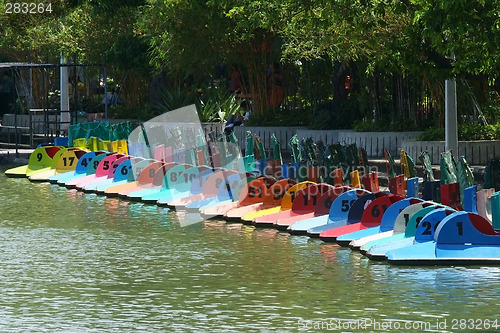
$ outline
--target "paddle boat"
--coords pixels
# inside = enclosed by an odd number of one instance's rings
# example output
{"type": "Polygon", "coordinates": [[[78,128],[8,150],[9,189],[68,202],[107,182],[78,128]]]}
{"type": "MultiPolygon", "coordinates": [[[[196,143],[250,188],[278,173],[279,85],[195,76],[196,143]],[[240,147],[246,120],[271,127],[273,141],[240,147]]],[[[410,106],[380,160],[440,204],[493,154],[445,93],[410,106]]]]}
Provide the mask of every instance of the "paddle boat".
{"type": "Polygon", "coordinates": [[[263,203],[265,197],[270,186],[276,182],[275,179],[264,176],[249,181],[244,179],[238,186],[238,189],[234,195],[234,197],[238,197],[238,200],[230,202],[216,204],[209,207],[205,207],[202,211],[200,208],[201,213],[204,218],[211,218],[217,216],[223,216],[232,209],[245,207],[250,205],[263,203]]]}
{"type": "MultiPolygon", "coordinates": [[[[148,203],[155,203],[159,206],[168,206],[168,203],[172,201],[193,196],[202,195],[204,185],[208,180],[214,173],[212,169],[208,168],[201,167],[199,168],[203,168],[193,179],[188,190],[186,191],[181,191],[183,187],[168,190],[160,191],[158,195],[162,196],[158,198],[152,198],[148,203]]],[[[142,197],[144,202],[148,202],[146,197],[142,197]]]]}
{"type": "MultiPolygon", "coordinates": [[[[373,239],[357,240],[361,246],[362,253],[375,260],[381,260],[385,259],[385,254],[392,246],[401,247],[401,244],[407,244],[413,240],[416,231],[415,227],[418,228],[421,222],[419,221],[427,211],[430,213],[442,207],[446,208],[445,212],[456,211],[447,206],[437,204],[433,206],[434,202],[425,202],[424,204],[425,208],[414,214],[411,218],[415,222],[408,222],[404,232],[404,236],[402,240],[395,240],[393,237],[391,242],[377,245],[377,244],[372,243],[377,241],[373,239]],[[372,247],[367,250],[366,249],[370,246],[372,247]]],[[[464,189],[464,207],[470,210],[476,210],[476,201],[477,199],[476,194],[477,186],[472,186],[464,189]]],[[[395,238],[402,237],[401,234],[395,236],[395,238]]],[[[446,193],[442,196],[446,197],[446,193]]],[[[383,242],[387,240],[386,238],[383,242]]]]}
{"type": "Polygon", "coordinates": [[[320,239],[326,242],[336,242],[342,246],[347,246],[351,240],[346,240],[340,243],[336,239],[345,234],[377,226],[379,226],[385,211],[389,207],[395,202],[403,199],[404,198],[398,195],[388,194],[381,192],[374,194],[376,198],[366,205],[360,221],[353,223],[348,223],[347,225],[324,231],[320,233],[320,239]]]}
{"type": "MultiPolygon", "coordinates": [[[[393,230],[395,221],[399,213],[405,208],[414,203],[422,202],[424,200],[417,198],[406,198],[395,202],[391,205],[385,208],[380,224],[380,225],[345,234],[338,237],[337,242],[342,245],[348,244],[350,248],[355,250],[360,248],[361,245],[368,241],[366,237],[374,237],[378,238],[387,236],[393,230]]],[[[375,238],[371,238],[368,240],[372,240],[375,238]]]]}
{"type": "MultiPolygon", "coordinates": [[[[275,213],[285,210],[291,209],[292,203],[296,192],[304,187],[308,186],[308,182],[300,182],[302,183],[297,183],[289,187],[281,196],[280,205],[269,208],[262,209],[252,212],[246,214],[241,217],[241,221],[245,224],[252,224],[254,220],[258,217],[275,213]]],[[[275,187],[276,184],[272,186],[274,191],[284,190],[285,188],[275,187]]],[[[281,194],[275,192],[274,198],[276,199],[281,194]]]]}
{"type": "MultiPolygon", "coordinates": [[[[253,225],[259,226],[263,227],[264,226],[272,227],[276,220],[282,217],[287,217],[291,216],[291,210],[298,193],[309,186],[315,185],[316,183],[308,181],[303,181],[305,182],[300,182],[293,186],[286,192],[284,196],[280,207],[272,208],[255,213],[255,217],[253,217],[252,222],[253,225]]],[[[243,219],[247,218],[245,215],[243,219]]]]}
{"type": "MultiPolygon", "coordinates": [[[[202,192],[185,197],[174,199],[169,201],[163,204],[171,208],[180,209],[184,209],[188,204],[202,200],[216,197],[222,184],[226,185],[226,179],[233,175],[238,175],[238,178],[242,176],[236,170],[217,169],[207,178],[203,186],[202,192]]],[[[233,179],[233,181],[236,181],[236,186],[239,181],[237,179],[233,179]]]]}
{"type": "Polygon", "coordinates": [[[276,219],[274,223],[274,227],[281,230],[285,230],[294,223],[301,220],[311,218],[316,216],[316,208],[318,207],[318,215],[327,215],[333,199],[330,195],[335,188],[331,185],[323,183],[318,184],[314,184],[305,188],[297,193],[291,209],[287,215],[284,215],[276,219]]]}
{"type": "Polygon", "coordinates": [[[434,209],[444,207],[433,202],[425,201],[426,202],[421,202],[410,205],[402,210],[398,215],[394,223],[394,227],[392,231],[387,232],[384,237],[371,240],[365,243],[360,246],[360,251],[363,255],[374,245],[390,243],[396,241],[409,237],[414,236],[417,225],[426,214],[434,209]]]}
{"type": "Polygon", "coordinates": [[[405,200],[405,198],[399,195],[389,194],[377,198],[374,200],[366,207],[362,217],[361,222],[336,229],[335,231],[331,230],[329,236],[335,239],[336,243],[341,246],[348,246],[352,249],[360,249],[358,244],[370,239],[372,239],[380,237],[380,227],[389,208],[400,201],[405,200]]]}
{"type": "Polygon", "coordinates": [[[227,191],[231,199],[221,200],[222,201],[217,200],[211,201],[206,204],[204,204],[200,207],[198,209],[199,212],[204,219],[208,219],[212,218],[216,216],[221,216],[225,211],[235,207],[238,205],[240,195],[244,190],[247,187],[248,183],[256,179],[256,176],[248,176],[248,173],[247,176],[239,181],[239,182],[234,188],[230,188],[226,184],[226,193],[227,191]],[[217,214],[213,215],[208,214],[204,217],[203,212],[208,210],[212,210],[217,214]],[[223,212],[218,213],[219,208],[223,212]]]}
{"type": "Polygon", "coordinates": [[[234,202],[234,194],[238,195],[238,187],[244,186],[239,184],[243,181],[247,182],[246,174],[244,173],[237,172],[230,174],[224,172],[225,176],[222,183],[216,184],[216,188],[213,188],[212,191],[217,191],[216,196],[211,196],[190,202],[183,207],[189,211],[199,213],[203,210],[213,205],[229,203],[234,202]]]}
{"type": "MultiPolygon", "coordinates": [[[[87,175],[87,170],[92,160],[96,155],[105,153],[101,151],[92,151],[86,153],[78,159],[78,161],[75,170],[64,173],[54,175],[49,177],[48,180],[50,183],[57,184],[64,184],[64,182],[71,180],[69,179],[74,179],[82,177],[87,175]]],[[[97,164],[94,171],[97,167],[97,164]]]]}
{"type": "Polygon", "coordinates": [[[184,163],[181,164],[177,162],[165,162],[161,161],[161,166],[156,170],[153,178],[151,182],[143,186],[143,184],[139,184],[135,187],[130,188],[124,191],[119,192],[119,196],[123,198],[134,201],[140,201],[143,194],[158,193],[165,186],[165,182],[167,174],[170,170],[174,169],[174,172],[169,174],[169,176],[177,176],[180,171],[191,167],[192,166],[184,163]]]}
{"type": "Polygon", "coordinates": [[[330,215],[332,205],[339,196],[352,188],[348,186],[333,186],[319,198],[314,213],[314,217],[298,220],[288,226],[287,231],[292,234],[307,234],[307,230],[313,227],[323,225],[327,223],[330,215]]]}
{"type": "MultiPolygon", "coordinates": [[[[337,243],[344,245],[348,244],[351,248],[356,250],[360,248],[360,246],[370,240],[385,237],[386,234],[382,234],[393,230],[394,225],[394,221],[401,210],[411,204],[424,201],[415,197],[418,193],[418,178],[414,177],[407,180],[406,185],[406,194],[408,198],[397,201],[390,206],[382,205],[383,214],[380,226],[371,227],[342,235],[337,238],[337,243]]],[[[401,185],[401,191],[399,188],[399,183],[402,184],[404,179],[395,177],[391,178],[392,184],[392,188],[397,196],[404,196],[404,189],[401,185]]],[[[374,213],[378,213],[379,209],[377,207],[374,213]]]]}
{"type": "Polygon", "coordinates": [[[194,181],[200,181],[196,177],[202,172],[206,170],[211,170],[206,166],[194,166],[187,164],[180,164],[166,172],[163,182],[160,188],[157,188],[135,192],[129,195],[130,198],[137,197],[137,200],[146,203],[155,204],[162,199],[168,197],[172,200],[174,196],[177,196],[184,193],[188,193],[194,181]]]}
{"type": "Polygon", "coordinates": [[[424,201],[418,198],[408,198],[397,201],[389,207],[388,207],[383,216],[379,226],[365,229],[342,235],[337,238],[337,242],[347,243],[351,249],[358,250],[365,244],[371,241],[393,235],[394,224],[399,213],[408,206],[424,201]]]}
{"type": "Polygon", "coordinates": [[[308,237],[316,238],[320,237],[321,232],[361,221],[361,220],[365,205],[375,199],[375,195],[367,190],[357,188],[346,192],[339,196],[332,204],[328,219],[325,224],[313,227],[307,230],[308,237]]]}
{"type": "Polygon", "coordinates": [[[121,158],[130,157],[121,162],[119,159],[114,162],[120,163],[118,169],[115,173],[112,181],[107,180],[96,185],[94,192],[99,195],[105,195],[105,191],[109,188],[116,186],[121,185],[135,181],[139,176],[140,172],[148,165],[154,161],[150,159],[145,159],[141,157],[136,157],[128,155],[121,158]]]}
{"type": "Polygon", "coordinates": [[[405,247],[393,250],[387,252],[387,258],[389,263],[403,265],[495,265],[500,264],[500,233],[494,229],[488,220],[475,213],[459,211],[446,216],[436,228],[433,241],[418,243],[405,247]]]}
{"type": "MultiPolygon", "coordinates": [[[[88,164],[86,171],[86,175],[82,177],[78,177],[70,178],[67,180],[63,180],[57,184],[62,185],[69,189],[75,189],[77,184],[84,181],[85,179],[89,180],[90,179],[95,179],[95,174],[99,168],[100,162],[112,153],[105,151],[98,151],[92,159],[92,163],[88,164]]],[[[102,165],[100,171],[101,176],[107,175],[106,171],[102,170],[102,165]]]]}
{"type": "Polygon", "coordinates": [[[28,160],[28,164],[12,168],[5,171],[5,175],[8,177],[17,178],[22,178],[30,176],[34,172],[39,170],[44,169],[50,168],[53,164],[53,159],[56,154],[62,147],[56,146],[42,146],[35,149],[30,155],[28,160]]]}
{"type": "Polygon", "coordinates": [[[130,155],[117,154],[116,159],[111,163],[111,167],[108,168],[108,173],[105,179],[95,181],[87,184],[83,187],[83,191],[89,193],[97,193],[97,189],[107,185],[112,184],[119,180],[127,179],[129,170],[131,166],[130,159],[130,155]]]}
{"type": "MultiPolygon", "coordinates": [[[[105,157],[100,160],[97,168],[95,173],[87,176],[76,179],[67,183],[68,184],[74,184],[74,186],[77,190],[85,192],[85,186],[89,186],[87,185],[104,180],[108,178],[109,171],[113,170],[112,166],[115,161],[125,155],[122,154],[108,153],[105,157]]],[[[96,160],[98,160],[96,156],[96,160]]]]}
{"type": "Polygon", "coordinates": [[[167,170],[179,164],[176,162],[168,162],[156,161],[147,166],[148,170],[145,174],[144,170],[141,172],[137,181],[124,185],[124,188],[121,188],[118,192],[118,196],[122,198],[127,199],[129,194],[134,192],[139,191],[146,189],[156,188],[160,188],[165,174],[167,170]]]}
{"type": "Polygon", "coordinates": [[[281,230],[286,230],[290,232],[289,230],[291,226],[302,221],[309,220],[313,218],[321,217],[325,217],[329,215],[330,208],[334,200],[349,187],[337,186],[333,186],[328,184],[328,190],[325,191],[316,198],[313,198],[316,203],[313,208],[312,214],[307,214],[299,215],[284,219],[281,219],[276,222],[277,228],[281,230]]]}
{"type": "Polygon", "coordinates": [[[282,179],[276,182],[269,187],[269,189],[263,192],[263,201],[258,203],[248,205],[234,208],[225,213],[224,218],[229,221],[242,221],[242,217],[247,215],[251,217],[250,214],[263,210],[267,209],[281,206],[282,199],[284,195],[292,186],[296,184],[296,180],[287,178],[286,179],[282,179]]]}
{"type": "Polygon", "coordinates": [[[407,237],[387,243],[380,244],[372,246],[366,253],[366,255],[369,259],[376,260],[383,260],[387,259],[386,254],[389,251],[401,248],[418,243],[433,240],[434,232],[438,224],[447,216],[457,211],[447,208],[437,208],[432,210],[423,217],[416,229],[415,236],[411,236],[407,237]]]}
{"type": "Polygon", "coordinates": [[[163,167],[163,163],[158,161],[148,159],[140,162],[138,162],[142,165],[146,164],[144,167],[132,166],[133,172],[131,176],[133,175],[135,176],[133,181],[127,182],[122,184],[118,184],[107,188],[104,191],[104,195],[110,197],[116,197],[120,195],[125,196],[128,191],[132,191],[137,189],[141,186],[151,186],[154,179],[155,175],[159,168],[163,167]],[[138,173],[136,177],[136,172],[138,173]]]}
{"type": "Polygon", "coordinates": [[[52,165],[48,168],[38,170],[31,172],[28,176],[28,180],[36,182],[48,182],[49,177],[60,174],[75,170],[79,158],[84,155],[88,151],[77,148],[61,148],[54,156],[52,160],[52,165]]]}

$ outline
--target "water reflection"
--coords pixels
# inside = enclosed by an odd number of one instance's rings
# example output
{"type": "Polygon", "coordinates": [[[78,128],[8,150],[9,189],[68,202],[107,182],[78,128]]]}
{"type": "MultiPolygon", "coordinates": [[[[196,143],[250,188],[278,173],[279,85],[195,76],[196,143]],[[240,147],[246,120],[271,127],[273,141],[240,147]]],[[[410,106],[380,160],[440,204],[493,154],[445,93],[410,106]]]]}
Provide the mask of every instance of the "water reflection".
{"type": "Polygon", "coordinates": [[[155,206],[82,193],[47,184],[35,184],[23,179],[7,179],[1,175],[0,193],[5,198],[0,206],[1,259],[0,274],[0,327],[7,331],[94,331],[98,332],[119,331],[205,332],[244,331],[297,331],[299,320],[317,320],[370,318],[384,320],[430,320],[458,318],[494,318],[496,306],[500,298],[500,267],[443,267],[439,268],[399,267],[369,261],[358,253],[303,236],[291,236],[287,233],[213,219],[184,226],[186,214],[155,206]]]}

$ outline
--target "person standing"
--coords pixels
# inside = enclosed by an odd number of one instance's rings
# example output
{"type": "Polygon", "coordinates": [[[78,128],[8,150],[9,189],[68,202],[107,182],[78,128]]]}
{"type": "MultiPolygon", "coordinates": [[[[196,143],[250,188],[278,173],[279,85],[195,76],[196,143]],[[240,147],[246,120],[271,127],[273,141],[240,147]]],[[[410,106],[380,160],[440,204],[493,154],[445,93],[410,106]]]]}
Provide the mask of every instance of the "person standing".
{"type": "Polygon", "coordinates": [[[241,94],[242,90],[243,83],[242,82],[242,77],[241,73],[237,64],[233,64],[232,67],[232,71],[230,81],[229,93],[230,95],[235,94],[241,94]]]}
{"type": "Polygon", "coordinates": [[[0,115],[5,115],[3,114],[9,113],[9,101],[11,90],[11,84],[9,76],[3,71],[1,72],[0,73],[0,115]]]}
{"type": "Polygon", "coordinates": [[[279,63],[275,62],[270,68],[268,72],[267,86],[269,106],[274,108],[280,106],[282,102],[283,97],[282,86],[282,75],[279,63]]]}

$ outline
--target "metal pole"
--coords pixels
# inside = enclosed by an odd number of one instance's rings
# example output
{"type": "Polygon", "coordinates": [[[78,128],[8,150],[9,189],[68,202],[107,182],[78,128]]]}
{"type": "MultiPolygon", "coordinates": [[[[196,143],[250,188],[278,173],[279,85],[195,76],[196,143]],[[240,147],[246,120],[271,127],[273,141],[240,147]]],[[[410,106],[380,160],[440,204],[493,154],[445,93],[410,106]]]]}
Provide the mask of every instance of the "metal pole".
{"type": "Polygon", "coordinates": [[[450,80],[446,80],[445,85],[445,94],[446,98],[445,107],[445,150],[451,150],[454,155],[458,157],[458,135],[457,116],[456,93],[456,82],[455,78],[450,80]]]}
{"type": "MultiPolygon", "coordinates": [[[[36,106],[32,105],[33,97],[33,68],[34,67],[30,66],[29,71],[29,99],[28,103],[29,107],[35,107],[36,109],[36,106]]],[[[31,52],[29,54],[29,61],[30,65],[32,63],[32,59],[31,52]]]]}
{"type": "MultiPolygon", "coordinates": [[[[46,85],[45,83],[44,85],[43,94],[44,92],[43,100],[44,120],[44,140],[46,144],[48,141],[48,136],[49,118],[48,99],[47,101],[48,93],[48,84],[51,84],[50,83],[49,79],[46,85]]],[[[44,66],[43,71],[44,80],[45,82],[46,69],[44,66]]]]}
{"type": "Polygon", "coordinates": [[[107,122],[108,118],[108,112],[107,85],[107,76],[106,57],[106,53],[104,53],[104,57],[103,61],[104,65],[103,73],[104,87],[104,96],[105,106],[104,104],[105,112],[105,119],[107,122]]]}
{"type": "MultiPolygon", "coordinates": [[[[69,86],[68,77],[68,66],[60,66],[60,121],[61,125],[59,129],[62,130],[69,130],[70,117],[69,92],[68,84],[69,86]]],[[[64,58],[62,51],[61,53],[60,60],[60,64],[65,64],[66,62],[64,58]]]]}
{"type": "Polygon", "coordinates": [[[74,123],[77,124],[78,122],[78,107],[77,84],[78,84],[77,80],[77,76],[76,63],[77,59],[76,57],[76,53],[74,53],[73,56],[73,69],[74,71],[73,76],[74,74],[73,81],[73,88],[74,106],[75,110],[74,111],[74,123]]]}
{"type": "Polygon", "coordinates": [[[19,156],[19,152],[18,147],[20,143],[18,136],[18,119],[17,114],[18,116],[18,111],[17,106],[15,102],[17,98],[16,94],[17,90],[16,88],[15,90],[16,80],[14,75],[14,71],[15,70],[11,69],[11,75],[13,79],[14,89],[14,97],[13,101],[14,109],[14,118],[15,146],[15,150],[16,158],[20,157],[19,156]]]}

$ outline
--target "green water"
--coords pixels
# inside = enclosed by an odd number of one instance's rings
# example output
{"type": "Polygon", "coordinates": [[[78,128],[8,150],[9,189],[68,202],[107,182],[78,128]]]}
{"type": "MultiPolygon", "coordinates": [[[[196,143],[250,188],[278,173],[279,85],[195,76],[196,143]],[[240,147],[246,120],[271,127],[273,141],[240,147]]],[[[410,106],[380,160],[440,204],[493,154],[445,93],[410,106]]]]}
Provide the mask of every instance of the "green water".
{"type": "Polygon", "coordinates": [[[358,253],[306,237],[215,220],[182,227],[184,215],[154,206],[77,192],[46,183],[31,183],[26,179],[8,179],[0,172],[0,292],[0,332],[260,332],[333,331],[374,332],[471,331],[472,318],[479,333],[486,331],[483,320],[498,321],[500,331],[500,317],[497,305],[500,300],[500,267],[453,267],[431,268],[399,267],[369,261],[358,253]],[[388,328],[388,324],[399,325],[399,329],[388,328]],[[417,328],[404,329],[405,323],[417,328]]]}

